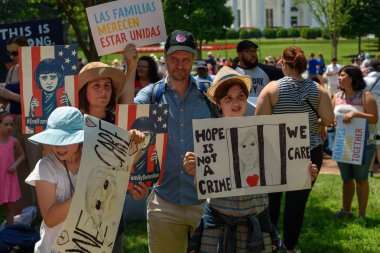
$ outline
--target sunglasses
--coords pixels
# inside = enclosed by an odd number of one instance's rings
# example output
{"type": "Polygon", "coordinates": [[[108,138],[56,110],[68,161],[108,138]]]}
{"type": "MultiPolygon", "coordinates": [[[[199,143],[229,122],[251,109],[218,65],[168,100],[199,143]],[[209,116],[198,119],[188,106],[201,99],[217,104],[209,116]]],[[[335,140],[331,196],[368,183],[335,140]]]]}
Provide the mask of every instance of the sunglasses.
{"type": "Polygon", "coordinates": [[[18,51],[8,51],[7,54],[15,57],[18,56],[18,51]]]}

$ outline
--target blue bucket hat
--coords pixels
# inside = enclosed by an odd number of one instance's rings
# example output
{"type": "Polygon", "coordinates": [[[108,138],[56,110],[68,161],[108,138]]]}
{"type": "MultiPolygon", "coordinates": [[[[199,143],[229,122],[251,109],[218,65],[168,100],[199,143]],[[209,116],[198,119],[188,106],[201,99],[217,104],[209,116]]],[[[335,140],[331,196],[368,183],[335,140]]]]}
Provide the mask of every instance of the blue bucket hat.
{"type": "Polygon", "coordinates": [[[83,115],[77,108],[73,107],[57,107],[51,114],[48,119],[46,129],[42,132],[34,135],[27,139],[35,144],[39,143],[44,144],[58,146],[63,146],[75,144],[83,142],[84,138],[84,119],[83,115]]]}

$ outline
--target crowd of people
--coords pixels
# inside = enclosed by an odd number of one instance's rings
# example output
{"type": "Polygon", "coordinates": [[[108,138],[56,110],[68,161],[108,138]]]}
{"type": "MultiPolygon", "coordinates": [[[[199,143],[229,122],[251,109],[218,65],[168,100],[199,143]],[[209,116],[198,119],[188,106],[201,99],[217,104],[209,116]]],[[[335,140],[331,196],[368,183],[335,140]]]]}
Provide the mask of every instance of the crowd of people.
{"type": "MultiPolygon", "coordinates": [[[[261,64],[257,55],[259,45],[249,40],[240,41],[237,45],[235,59],[221,57],[208,51],[206,59],[196,59],[197,45],[196,40],[190,32],[177,30],[169,34],[165,43],[164,56],[157,60],[150,56],[138,56],[137,50],[133,44],[127,45],[123,52],[124,63],[113,61],[111,66],[101,62],[81,63],[78,79],[78,108],[68,106],[56,108],[49,116],[46,129],[37,135],[22,135],[21,126],[20,84],[18,70],[18,47],[28,45],[23,37],[12,38],[7,44],[7,49],[15,65],[9,71],[5,87],[0,87],[0,98],[10,102],[0,115],[0,152],[13,159],[0,159],[0,184],[4,193],[0,195],[0,203],[5,206],[7,225],[13,224],[14,203],[21,198],[17,173],[23,171],[30,175],[21,178],[34,187],[43,220],[41,227],[41,240],[35,245],[35,252],[49,252],[67,215],[75,188],[80,162],[83,138],[83,114],[86,113],[115,125],[115,104],[168,104],[169,108],[167,148],[161,183],[150,190],[141,182],[129,193],[134,200],[146,199],[146,211],[149,252],[271,252],[275,249],[285,252],[297,252],[297,244],[301,233],[305,209],[311,189],[211,199],[205,202],[198,199],[194,184],[196,155],[194,151],[192,120],[216,117],[235,117],[307,112],[309,120],[310,152],[311,161],[308,167],[313,186],[322,165],[326,127],[334,128],[336,116],[342,115],[346,124],[354,118],[363,118],[368,120],[370,131],[362,166],[338,162],[343,182],[343,194],[342,209],[334,214],[338,217],[353,216],[351,205],[356,190],[359,206],[358,217],[365,219],[369,193],[368,176],[376,157],[380,157],[380,146],[377,142],[378,105],[376,101],[380,98],[380,60],[370,60],[369,55],[364,55],[363,66],[350,65],[341,67],[335,57],[327,67],[321,52],[316,60],[313,52],[307,59],[303,50],[295,46],[286,48],[278,59],[268,55],[261,64]],[[285,198],[283,220],[283,240],[277,232],[283,194],[285,198]],[[161,97],[153,97],[154,87],[159,83],[164,86],[161,97]],[[247,105],[252,97],[255,108],[251,112],[247,105]],[[199,86],[206,83],[205,97],[199,86]],[[44,144],[44,156],[41,145],[35,143],[44,144]]],[[[123,252],[122,238],[125,222],[122,216],[112,252],[123,252]]],[[[144,142],[144,134],[136,130],[129,130],[136,142],[144,142]]]]}

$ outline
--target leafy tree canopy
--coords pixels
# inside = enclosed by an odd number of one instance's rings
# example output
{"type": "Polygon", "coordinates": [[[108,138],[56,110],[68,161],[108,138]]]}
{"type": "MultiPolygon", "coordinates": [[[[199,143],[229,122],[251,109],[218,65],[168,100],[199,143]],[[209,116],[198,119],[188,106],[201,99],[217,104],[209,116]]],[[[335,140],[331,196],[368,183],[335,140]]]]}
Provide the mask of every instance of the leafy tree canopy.
{"type": "Polygon", "coordinates": [[[165,17],[166,29],[168,33],[177,29],[183,29],[192,32],[200,44],[216,39],[226,32],[226,28],[230,27],[233,21],[233,17],[231,8],[225,6],[227,0],[191,0],[163,0],[163,6],[165,17]]]}

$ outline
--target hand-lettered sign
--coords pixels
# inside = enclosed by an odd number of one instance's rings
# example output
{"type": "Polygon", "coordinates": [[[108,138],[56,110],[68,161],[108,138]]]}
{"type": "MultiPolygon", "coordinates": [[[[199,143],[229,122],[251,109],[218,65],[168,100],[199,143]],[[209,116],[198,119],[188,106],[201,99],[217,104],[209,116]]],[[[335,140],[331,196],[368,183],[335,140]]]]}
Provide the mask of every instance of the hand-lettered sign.
{"type": "Polygon", "coordinates": [[[166,31],[161,0],[119,0],[86,8],[87,16],[97,51],[99,56],[116,52],[123,51],[124,47],[129,43],[133,44],[137,47],[159,43],[165,41],[166,37],[166,31]]]}
{"type": "Polygon", "coordinates": [[[343,116],[337,116],[336,119],[337,124],[335,128],[335,136],[332,159],[339,162],[361,165],[362,164],[363,154],[366,144],[367,136],[367,120],[360,118],[352,118],[350,123],[343,123],[343,116]]]}
{"type": "Polygon", "coordinates": [[[101,253],[112,252],[124,203],[128,182],[130,170],[135,156],[140,148],[130,138],[130,133],[114,125],[90,116],[85,115],[85,131],[81,162],[75,191],[69,212],[62,229],[53,247],[53,252],[82,252],[101,253]]]}
{"type": "Polygon", "coordinates": [[[307,113],[286,115],[278,115],[198,120],[193,120],[194,144],[196,156],[196,171],[198,198],[200,199],[220,197],[235,196],[263,193],[296,190],[310,188],[311,182],[308,166],[310,161],[309,140],[309,126],[307,113]]]}

